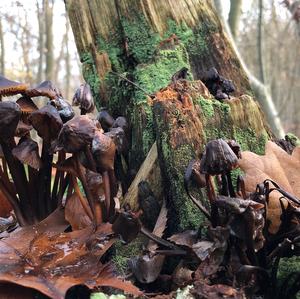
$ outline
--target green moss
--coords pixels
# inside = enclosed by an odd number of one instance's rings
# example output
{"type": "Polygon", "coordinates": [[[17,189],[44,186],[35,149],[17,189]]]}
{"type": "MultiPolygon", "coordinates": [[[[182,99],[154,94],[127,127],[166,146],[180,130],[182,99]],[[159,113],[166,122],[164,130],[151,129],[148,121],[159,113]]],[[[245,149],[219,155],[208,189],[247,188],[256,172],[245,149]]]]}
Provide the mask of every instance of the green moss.
{"type": "Polygon", "coordinates": [[[290,141],[294,146],[298,146],[300,145],[300,141],[298,137],[295,135],[291,133],[287,133],[289,134],[286,134],[286,139],[290,141]]]}
{"type": "Polygon", "coordinates": [[[161,138],[161,144],[163,159],[165,162],[164,172],[171,184],[169,187],[172,192],[172,204],[174,205],[174,209],[179,214],[171,216],[169,220],[171,223],[172,231],[176,230],[193,229],[199,228],[199,226],[204,222],[204,217],[201,213],[188,197],[184,188],[184,172],[190,161],[196,157],[191,145],[187,144],[179,146],[175,149],[171,149],[169,143],[169,138],[166,132],[163,132],[161,138]]]}
{"type": "Polygon", "coordinates": [[[209,42],[208,38],[211,34],[217,30],[217,26],[211,22],[200,22],[198,26],[196,26],[193,30],[187,26],[187,24],[183,22],[179,24],[172,20],[167,20],[168,28],[164,36],[166,38],[174,33],[186,47],[190,56],[191,56],[192,60],[197,59],[202,59],[209,54],[209,42]]]}
{"type": "Polygon", "coordinates": [[[114,255],[112,259],[113,264],[116,266],[117,270],[120,274],[124,276],[127,274],[128,270],[128,263],[129,259],[134,257],[140,254],[144,241],[142,237],[139,237],[130,243],[126,245],[121,242],[121,241],[116,242],[114,246],[115,251],[114,255]]]}
{"type": "Polygon", "coordinates": [[[240,144],[241,148],[242,151],[249,150],[257,154],[262,155],[265,153],[265,145],[268,139],[267,133],[262,133],[259,137],[257,133],[250,128],[236,128],[238,127],[234,128],[234,139],[240,144]]]}
{"type": "Polygon", "coordinates": [[[90,86],[95,100],[96,104],[100,102],[99,89],[100,85],[100,81],[99,76],[95,67],[92,56],[90,53],[83,53],[80,58],[82,63],[82,73],[85,80],[90,86]]]}
{"type": "Polygon", "coordinates": [[[135,60],[136,64],[143,63],[148,63],[152,58],[154,54],[157,45],[160,39],[159,35],[152,30],[145,18],[142,14],[135,14],[135,17],[133,19],[127,18],[122,17],[121,22],[126,40],[128,44],[129,54],[135,60]]]}
{"type": "MultiPolygon", "coordinates": [[[[144,65],[139,65],[134,72],[135,82],[149,93],[153,93],[166,86],[170,83],[172,75],[177,71],[183,67],[189,67],[188,61],[187,54],[185,47],[180,45],[172,49],[160,50],[151,64],[144,65]]],[[[137,89],[134,98],[136,102],[145,101],[146,98],[144,93],[137,89]]]]}

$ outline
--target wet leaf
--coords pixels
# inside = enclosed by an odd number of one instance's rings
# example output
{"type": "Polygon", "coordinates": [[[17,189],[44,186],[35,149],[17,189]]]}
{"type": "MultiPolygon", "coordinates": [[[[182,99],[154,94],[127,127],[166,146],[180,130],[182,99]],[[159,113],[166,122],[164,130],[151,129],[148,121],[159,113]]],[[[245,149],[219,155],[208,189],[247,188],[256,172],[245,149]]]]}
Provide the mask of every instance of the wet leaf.
{"type": "Polygon", "coordinates": [[[111,247],[115,240],[110,224],[103,224],[93,231],[93,227],[88,227],[84,229],[66,233],[61,232],[66,226],[60,214],[61,225],[50,224],[54,219],[44,221],[36,227],[28,227],[21,229],[10,237],[4,240],[0,248],[0,282],[11,282],[26,287],[35,289],[52,298],[59,299],[63,299],[68,289],[73,286],[78,285],[85,285],[90,288],[101,286],[109,286],[114,288],[118,288],[135,295],[139,295],[140,291],[129,282],[125,282],[115,277],[111,265],[101,263],[100,259],[105,252],[111,247]],[[19,238],[27,236],[25,242],[19,238]]]}
{"type": "MultiPolygon", "coordinates": [[[[300,175],[299,171],[300,167],[300,147],[296,147],[291,155],[288,154],[274,143],[269,141],[266,145],[265,155],[261,156],[251,152],[242,152],[242,158],[239,162],[239,166],[245,173],[245,185],[246,191],[251,192],[255,191],[256,185],[261,183],[267,179],[271,179],[277,183],[281,188],[299,198],[300,196],[300,186],[299,181],[300,175]]],[[[267,219],[270,221],[269,232],[274,233],[278,231],[281,222],[280,218],[281,212],[281,207],[279,199],[282,195],[275,191],[270,194],[270,198],[267,210],[267,219]]],[[[285,207],[287,204],[285,200],[285,207]]]]}

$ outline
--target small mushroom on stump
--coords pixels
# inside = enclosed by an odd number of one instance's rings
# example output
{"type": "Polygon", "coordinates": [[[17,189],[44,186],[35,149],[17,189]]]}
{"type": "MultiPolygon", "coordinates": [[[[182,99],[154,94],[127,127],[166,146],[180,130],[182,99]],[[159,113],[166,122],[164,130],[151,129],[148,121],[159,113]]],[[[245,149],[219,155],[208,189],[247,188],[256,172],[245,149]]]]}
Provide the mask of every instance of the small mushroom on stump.
{"type": "Polygon", "coordinates": [[[75,113],[72,107],[66,100],[61,97],[58,97],[50,101],[50,104],[56,108],[63,122],[64,123],[72,119],[75,115],[75,113]]]}
{"type": "Polygon", "coordinates": [[[216,139],[218,140],[213,140],[207,143],[204,153],[201,159],[200,169],[201,173],[205,174],[206,181],[208,194],[208,197],[211,203],[212,207],[211,217],[213,221],[218,218],[216,216],[217,211],[214,204],[216,197],[214,189],[211,178],[212,175],[219,175],[217,174],[225,175],[229,186],[229,190],[230,196],[235,197],[234,189],[233,189],[230,172],[233,169],[237,167],[238,159],[236,155],[232,150],[228,144],[222,139],[216,139]]]}
{"type": "Polygon", "coordinates": [[[184,186],[186,191],[188,195],[196,206],[201,210],[208,220],[210,220],[210,215],[206,208],[203,205],[203,204],[192,195],[189,190],[189,185],[191,181],[195,184],[200,188],[202,188],[206,187],[206,182],[205,175],[200,172],[200,161],[198,160],[192,160],[189,164],[186,170],[184,178],[184,186]]]}
{"type": "Polygon", "coordinates": [[[107,108],[105,107],[101,107],[97,117],[97,119],[101,125],[101,126],[106,133],[110,128],[111,128],[115,121],[113,117],[109,114],[107,108]]]}
{"type": "Polygon", "coordinates": [[[91,90],[89,84],[85,83],[86,84],[81,84],[79,88],[76,91],[73,97],[72,101],[72,105],[75,106],[79,106],[81,113],[81,115],[85,115],[85,114],[93,112],[94,108],[95,108],[94,101],[91,90]]]}

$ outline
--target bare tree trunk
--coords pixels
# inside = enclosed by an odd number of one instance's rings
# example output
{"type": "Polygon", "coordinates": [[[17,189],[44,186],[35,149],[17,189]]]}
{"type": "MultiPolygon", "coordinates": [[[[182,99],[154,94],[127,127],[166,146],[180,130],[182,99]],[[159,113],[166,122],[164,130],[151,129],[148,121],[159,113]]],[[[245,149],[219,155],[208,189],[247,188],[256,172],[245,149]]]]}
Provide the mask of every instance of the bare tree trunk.
{"type": "Polygon", "coordinates": [[[259,5],[258,9],[259,13],[258,20],[258,25],[257,44],[258,56],[259,74],[259,79],[264,85],[265,83],[265,78],[264,63],[263,44],[263,0],[259,0],[258,6],[259,5]]]}
{"type": "Polygon", "coordinates": [[[244,1],[240,0],[231,0],[230,3],[230,9],[228,21],[231,32],[234,39],[236,39],[238,33],[239,27],[239,22],[241,13],[242,3],[244,1]]]}
{"type": "Polygon", "coordinates": [[[2,22],[0,18],[0,54],[1,52],[0,61],[0,73],[3,75],[5,75],[5,51],[4,38],[4,34],[2,26],[2,22]]]}
{"type": "Polygon", "coordinates": [[[46,37],[45,41],[46,59],[46,63],[45,74],[46,80],[53,80],[53,76],[54,72],[53,73],[54,65],[53,42],[53,9],[54,1],[52,0],[44,0],[45,18],[45,31],[46,37]]]}
{"type": "Polygon", "coordinates": [[[70,100],[70,87],[71,69],[70,61],[69,44],[69,33],[70,27],[68,18],[66,16],[66,30],[65,49],[65,73],[66,71],[65,78],[65,95],[66,99],[70,100]]]}
{"type": "Polygon", "coordinates": [[[39,30],[38,41],[38,50],[39,54],[38,65],[38,71],[36,80],[37,80],[36,84],[37,83],[41,82],[43,79],[43,73],[44,52],[44,43],[45,29],[45,25],[44,21],[45,17],[45,8],[43,5],[43,1],[41,5],[40,6],[39,0],[36,1],[37,10],[37,14],[39,30]]]}

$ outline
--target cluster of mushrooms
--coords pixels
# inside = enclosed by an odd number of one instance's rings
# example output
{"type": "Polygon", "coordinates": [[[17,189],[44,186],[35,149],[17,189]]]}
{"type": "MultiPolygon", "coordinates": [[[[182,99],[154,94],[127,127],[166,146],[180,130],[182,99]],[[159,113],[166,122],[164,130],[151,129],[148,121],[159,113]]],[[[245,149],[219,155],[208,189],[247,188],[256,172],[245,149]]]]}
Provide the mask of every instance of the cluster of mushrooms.
{"type": "Polygon", "coordinates": [[[78,196],[85,211],[93,223],[99,224],[112,218],[115,212],[116,198],[119,188],[114,171],[115,155],[121,156],[127,147],[128,124],[124,117],[112,118],[105,109],[101,110],[95,121],[84,114],[91,113],[94,109],[94,102],[90,88],[88,84],[82,84],[76,92],[73,98],[73,105],[80,107],[81,115],[76,116],[72,107],[63,97],[58,89],[49,81],[45,81],[35,87],[31,88],[24,84],[12,81],[0,76],[0,140],[1,150],[0,185],[1,190],[12,206],[18,221],[21,226],[37,223],[46,217],[58,207],[62,206],[65,198],[74,191],[78,196]],[[47,103],[39,109],[32,99],[36,97],[47,97],[47,103]],[[32,137],[35,131],[42,140],[40,149],[38,144],[32,137]],[[6,100],[7,96],[22,95],[17,101],[6,100]],[[78,180],[80,180],[86,196],[82,195],[78,180]]]}

